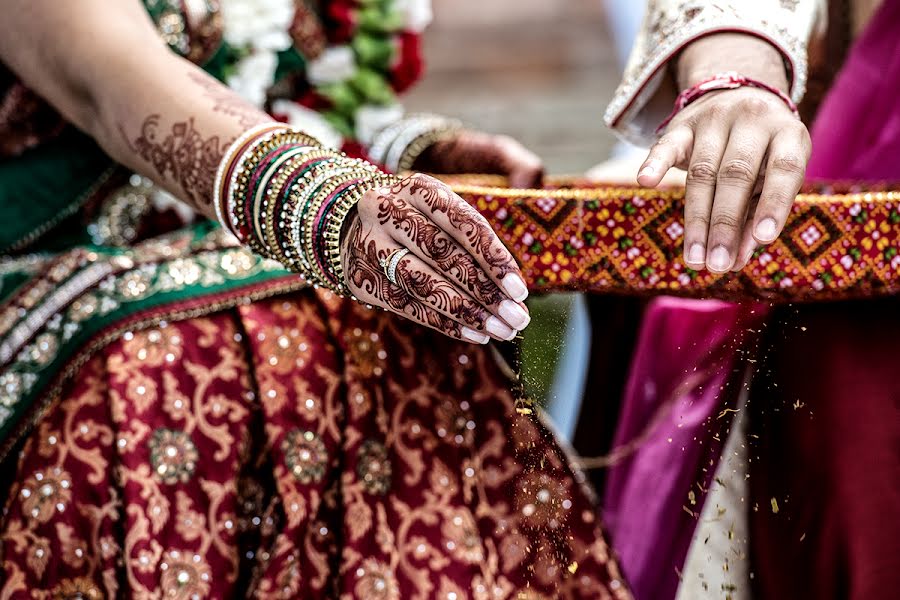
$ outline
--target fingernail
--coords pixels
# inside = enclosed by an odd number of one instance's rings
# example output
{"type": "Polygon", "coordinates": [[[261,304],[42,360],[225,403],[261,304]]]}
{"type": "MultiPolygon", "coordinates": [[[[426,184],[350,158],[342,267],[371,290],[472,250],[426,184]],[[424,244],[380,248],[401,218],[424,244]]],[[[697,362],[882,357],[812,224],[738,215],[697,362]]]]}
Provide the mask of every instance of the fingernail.
{"type": "Polygon", "coordinates": [[[705,249],[703,245],[699,243],[695,243],[690,246],[688,253],[688,262],[692,264],[703,264],[705,261],[705,249]]]}
{"type": "Polygon", "coordinates": [[[647,176],[650,177],[655,176],[661,168],[661,162],[655,159],[648,162],[640,172],[638,176],[641,177],[647,176]]]}
{"type": "Polygon", "coordinates": [[[509,325],[518,330],[523,330],[530,322],[530,315],[518,304],[510,300],[504,300],[499,306],[499,314],[509,325]]]}
{"type": "Polygon", "coordinates": [[[516,331],[511,328],[505,323],[496,317],[491,315],[485,322],[485,326],[486,330],[499,339],[510,340],[516,335],[516,331]]]}
{"type": "Polygon", "coordinates": [[[502,286],[508,295],[514,300],[518,302],[524,301],[528,295],[528,290],[523,279],[515,273],[509,273],[501,281],[502,286]]]}
{"type": "Polygon", "coordinates": [[[471,342],[478,344],[487,344],[490,338],[486,335],[471,329],[467,327],[462,327],[461,334],[463,338],[471,342]]]}
{"type": "Polygon", "coordinates": [[[771,241],[775,239],[777,232],[777,225],[774,219],[770,218],[765,218],[757,224],[756,231],[756,236],[759,241],[771,241]]]}
{"type": "Polygon", "coordinates": [[[732,261],[728,250],[723,246],[717,246],[711,253],[709,259],[709,265],[712,270],[719,272],[728,270],[732,266],[732,261]]]}

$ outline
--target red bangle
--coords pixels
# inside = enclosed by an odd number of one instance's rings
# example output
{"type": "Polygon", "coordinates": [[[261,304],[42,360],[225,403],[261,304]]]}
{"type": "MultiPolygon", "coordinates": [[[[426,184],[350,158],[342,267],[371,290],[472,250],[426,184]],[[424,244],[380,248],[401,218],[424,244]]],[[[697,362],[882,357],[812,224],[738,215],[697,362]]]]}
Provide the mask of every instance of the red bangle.
{"type": "Polygon", "coordinates": [[[702,81],[691,87],[684,90],[677,96],[673,110],[667,118],[661,123],[655,132],[659,134],[672,120],[676,115],[689,105],[712,91],[735,89],[742,87],[751,87],[761,89],[774,94],[786,104],[795,116],[800,117],[797,106],[790,97],[780,90],[761,81],[746,77],[735,72],[725,72],[713,76],[702,81]]]}

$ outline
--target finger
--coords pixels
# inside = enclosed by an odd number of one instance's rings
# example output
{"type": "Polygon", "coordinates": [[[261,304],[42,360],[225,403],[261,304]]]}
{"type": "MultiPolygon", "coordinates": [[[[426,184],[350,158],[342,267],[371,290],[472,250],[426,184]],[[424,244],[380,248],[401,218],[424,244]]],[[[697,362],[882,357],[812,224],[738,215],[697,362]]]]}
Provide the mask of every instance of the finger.
{"type": "Polygon", "coordinates": [[[811,147],[808,133],[805,127],[798,123],[799,128],[789,131],[784,130],[776,135],[770,145],[765,177],[759,207],[753,221],[753,236],[759,244],[768,244],[775,240],[782,230],[787,220],[794,201],[803,184],[806,166],[810,156],[811,147]]]}
{"type": "Polygon", "coordinates": [[[711,272],[722,273],[731,270],[737,260],[742,235],[747,223],[746,219],[751,198],[769,142],[769,131],[739,119],[734,125],[718,171],[713,205],[711,213],[708,240],[707,267],[711,272]]]}
{"type": "Polygon", "coordinates": [[[463,292],[453,283],[438,273],[417,256],[411,253],[405,255],[397,264],[395,282],[411,296],[423,304],[458,322],[462,325],[478,331],[486,332],[497,339],[507,341],[513,339],[517,332],[497,316],[491,314],[485,307],[463,292]]]}
{"type": "Polygon", "coordinates": [[[707,246],[710,218],[715,192],[717,175],[728,139],[728,131],[726,123],[717,121],[698,126],[695,135],[687,171],[685,193],[685,235],[684,258],[686,265],[695,270],[703,269],[706,265],[707,246]]]}
{"type": "Polygon", "coordinates": [[[407,193],[413,205],[453,238],[470,254],[474,257],[483,270],[516,302],[523,302],[529,293],[515,259],[502,243],[483,216],[445,185],[427,176],[414,175],[392,187],[394,193],[407,193]]]}
{"type": "Polygon", "coordinates": [[[686,126],[679,125],[674,127],[657,141],[651,148],[647,158],[642,165],[637,176],[637,182],[644,187],[655,187],[660,184],[668,171],[676,165],[686,162],[689,157],[694,138],[693,130],[686,126]]]}
{"type": "Polygon", "coordinates": [[[391,222],[394,226],[389,232],[396,242],[411,249],[416,255],[436,271],[452,281],[459,287],[514,329],[522,330],[530,323],[530,317],[526,305],[510,299],[464,248],[417,209],[409,206],[407,210],[399,210],[393,198],[382,202],[382,209],[379,213],[380,218],[386,210],[391,210],[394,216],[391,222]]]}
{"type": "Polygon", "coordinates": [[[387,275],[381,265],[381,259],[386,258],[391,249],[396,249],[397,245],[380,230],[370,225],[364,225],[361,217],[353,220],[347,235],[345,259],[348,276],[347,284],[358,300],[402,315],[416,322],[439,331],[453,338],[475,343],[487,343],[490,338],[485,334],[463,325],[459,322],[429,307],[413,297],[404,289],[388,280],[387,275]]]}
{"type": "Polygon", "coordinates": [[[389,281],[386,274],[380,270],[380,266],[373,265],[369,257],[359,262],[367,264],[373,276],[366,282],[371,284],[359,289],[356,293],[359,300],[400,315],[410,320],[440,332],[455,339],[478,344],[484,344],[491,340],[489,336],[463,324],[459,321],[446,315],[411,296],[404,288],[389,281]]]}
{"type": "Polygon", "coordinates": [[[419,324],[440,332],[454,339],[476,344],[485,344],[490,341],[490,337],[484,333],[480,332],[468,327],[413,298],[399,286],[390,283],[385,276],[383,289],[384,293],[383,298],[363,299],[368,303],[380,306],[419,324]]]}

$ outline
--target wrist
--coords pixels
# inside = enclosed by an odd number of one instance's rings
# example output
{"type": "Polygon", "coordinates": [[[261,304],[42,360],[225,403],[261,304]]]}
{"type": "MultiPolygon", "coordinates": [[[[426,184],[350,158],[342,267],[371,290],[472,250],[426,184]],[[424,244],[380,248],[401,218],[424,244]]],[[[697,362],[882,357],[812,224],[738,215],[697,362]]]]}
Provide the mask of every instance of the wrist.
{"type": "Polygon", "coordinates": [[[757,80],[785,93],[789,92],[790,85],[787,68],[780,52],[766,40],[749,34],[739,33],[717,33],[696,40],[682,51],[675,66],[675,74],[679,89],[686,89],[696,85],[712,76],[725,72],[736,72],[746,77],[757,80]]]}
{"type": "Polygon", "coordinates": [[[340,259],[340,241],[343,228],[356,203],[366,190],[387,183],[388,179],[372,164],[321,146],[315,139],[281,124],[253,128],[228,149],[216,176],[216,207],[224,226],[257,253],[299,273],[309,283],[327,287],[339,294],[347,294],[340,259]]]}

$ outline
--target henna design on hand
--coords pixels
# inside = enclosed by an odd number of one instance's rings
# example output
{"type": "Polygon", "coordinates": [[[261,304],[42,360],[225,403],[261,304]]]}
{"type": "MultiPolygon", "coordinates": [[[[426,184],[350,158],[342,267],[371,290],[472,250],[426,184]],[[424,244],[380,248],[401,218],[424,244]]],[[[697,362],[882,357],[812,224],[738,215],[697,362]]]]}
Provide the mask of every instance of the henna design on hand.
{"type": "Polygon", "coordinates": [[[410,268],[411,259],[403,259],[398,266],[397,279],[400,287],[425,304],[443,313],[451,316],[478,330],[483,329],[485,321],[490,315],[481,305],[462,295],[450,282],[436,278],[433,274],[421,270],[410,268]]]}
{"type": "Polygon", "coordinates": [[[510,184],[516,187],[537,187],[543,176],[543,167],[540,159],[512,138],[467,130],[461,130],[453,137],[437,141],[425,149],[414,163],[413,168],[418,171],[433,173],[489,173],[510,176],[510,184]]]}
{"type": "Polygon", "coordinates": [[[240,126],[247,128],[270,121],[272,119],[255,106],[248,102],[213,78],[201,73],[192,72],[187,75],[192,81],[204,90],[204,95],[214,102],[212,110],[230,117],[234,117],[240,126]]]}
{"type": "MultiPolygon", "coordinates": [[[[348,233],[348,241],[346,246],[348,283],[353,287],[391,310],[418,322],[423,323],[454,337],[461,337],[461,327],[458,322],[416,300],[403,286],[391,284],[384,273],[379,261],[390,253],[387,249],[379,251],[371,231],[364,233],[360,219],[356,218],[348,233]]],[[[405,266],[400,266],[400,276],[405,284],[432,296],[435,302],[449,306],[453,304],[445,289],[441,289],[432,278],[421,277],[428,274],[410,272],[405,266]]],[[[468,314],[461,309],[460,314],[468,314]]]]}
{"type": "Polygon", "coordinates": [[[205,138],[196,130],[193,118],[174,124],[168,133],[161,131],[159,114],[152,114],[146,118],[142,125],[140,135],[135,139],[130,141],[121,124],[119,126],[120,132],[126,143],[133,152],[152,165],[159,175],[177,184],[186,193],[186,199],[192,201],[195,208],[207,213],[211,204],[213,183],[218,165],[229,142],[221,143],[218,136],[205,138]]]}
{"type": "Polygon", "coordinates": [[[428,176],[414,175],[395,184],[390,191],[396,195],[408,190],[408,194],[419,194],[434,213],[444,213],[452,226],[464,235],[476,256],[480,256],[494,271],[494,275],[499,279],[516,270],[516,266],[511,256],[502,244],[495,243],[497,235],[489,226],[484,218],[472,207],[456,195],[444,184],[428,176]]]}
{"type": "Polygon", "coordinates": [[[452,276],[477,299],[488,306],[499,304],[506,296],[494,282],[485,273],[470,254],[466,252],[449,236],[417,210],[405,203],[397,202],[392,194],[379,194],[377,219],[381,225],[391,223],[396,230],[401,231],[433,262],[440,271],[452,276]]]}

